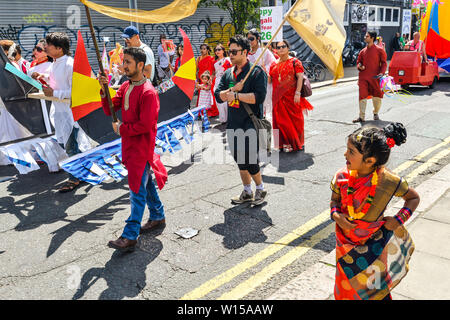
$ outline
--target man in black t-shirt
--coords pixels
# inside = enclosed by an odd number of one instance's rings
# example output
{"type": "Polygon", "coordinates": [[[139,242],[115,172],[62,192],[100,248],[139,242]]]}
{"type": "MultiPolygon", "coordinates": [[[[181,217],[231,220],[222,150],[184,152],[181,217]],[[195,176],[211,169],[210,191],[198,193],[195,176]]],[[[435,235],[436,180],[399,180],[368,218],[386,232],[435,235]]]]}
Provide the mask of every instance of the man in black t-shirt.
{"type": "Polygon", "coordinates": [[[227,70],[221,79],[221,81],[215,91],[215,96],[218,103],[228,102],[227,140],[231,152],[238,165],[240,171],[240,175],[244,188],[240,196],[231,199],[234,204],[240,204],[246,202],[252,202],[253,205],[258,205],[264,202],[267,193],[264,189],[259,165],[258,154],[258,145],[257,134],[253,123],[248,113],[241,103],[247,103],[258,118],[263,118],[263,103],[265,99],[267,87],[267,78],[266,74],[259,66],[255,66],[245,83],[242,81],[250,70],[252,65],[247,59],[247,55],[250,50],[250,41],[245,37],[238,35],[230,39],[229,50],[229,54],[233,67],[227,70]],[[251,184],[252,178],[256,185],[256,191],[254,197],[252,191],[251,184]]]}

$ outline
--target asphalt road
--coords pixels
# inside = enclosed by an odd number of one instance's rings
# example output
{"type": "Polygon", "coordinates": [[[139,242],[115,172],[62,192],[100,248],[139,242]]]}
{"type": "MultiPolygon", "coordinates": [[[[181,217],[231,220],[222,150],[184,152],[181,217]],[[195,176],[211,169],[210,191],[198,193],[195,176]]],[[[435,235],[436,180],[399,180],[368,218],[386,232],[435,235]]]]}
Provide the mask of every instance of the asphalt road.
{"type": "MultiPolygon", "coordinates": [[[[71,194],[58,194],[55,189],[67,178],[64,172],[50,174],[46,168],[0,183],[0,299],[256,299],[264,299],[331,251],[334,246],[333,226],[326,218],[330,194],[329,183],[334,173],[344,165],[345,137],[360,126],[351,122],[358,114],[356,82],[316,89],[309,100],[315,108],[306,119],[306,151],[302,153],[280,154],[264,167],[263,175],[265,186],[269,193],[266,203],[258,207],[233,206],[229,199],[242,191],[237,167],[224,149],[224,129],[213,122],[214,129],[200,137],[178,154],[162,156],[169,172],[169,181],[160,194],[166,210],[167,226],[162,231],[140,237],[137,251],[122,255],[107,247],[107,242],[120,236],[129,211],[128,182],[107,182],[100,186],[84,185],[71,194]],[[174,233],[187,226],[200,232],[189,240],[174,233]]],[[[411,177],[410,185],[415,186],[450,161],[447,139],[450,135],[450,82],[440,82],[435,89],[412,88],[413,95],[384,99],[380,115],[382,120],[373,124],[381,125],[386,121],[402,122],[408,130],[407,144],[394,148],[387,167],[393,169],[403,165],[406,169],[400,173],[411,177]],[[425,169],[416,170],[425,163],[430,163],[425,169]],[[426,154],[412,161],[425,150],[426,154]]],[[[17,175],[15,167],[0,167],[0,177],[17,175]]],[[[367,112],[369,120],[372,106],[369,102],[367,112]]]]}

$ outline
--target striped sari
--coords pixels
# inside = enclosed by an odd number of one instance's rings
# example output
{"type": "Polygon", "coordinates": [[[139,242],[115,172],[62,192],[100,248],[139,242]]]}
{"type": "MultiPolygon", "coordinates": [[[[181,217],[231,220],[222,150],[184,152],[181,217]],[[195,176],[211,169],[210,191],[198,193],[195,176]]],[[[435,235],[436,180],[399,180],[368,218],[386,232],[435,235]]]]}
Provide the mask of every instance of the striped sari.
{"type": "MultiPolygon", "coordinates": [[[[393,196],[402,197],[408,192],[408,185],[406,181],[383,168],[379,171],[379,179],[372,205],[363,219],[351,221],[357,224],[356,228],[349,231],[342,230],[336,223],[336,271],[334,295],[336,300],[381,300],[390,298],[390,291],[401,281],[408,271],[408,263],[414,250],[414,244],[407,230],[402,225],[394,231],[390,231],[384,228],[383,213],[393,196]]],[[[337,172],[331,184],[331,190],[341,195],[341,209],[343,213],[347,213],[347,196],[348,180],[350,176],[348,169],[344,168],[337,172]]],[[[359,212],[364,205],[370,189],[372,175],[356,179],[353,204],[355,212],[359,212]]]]}

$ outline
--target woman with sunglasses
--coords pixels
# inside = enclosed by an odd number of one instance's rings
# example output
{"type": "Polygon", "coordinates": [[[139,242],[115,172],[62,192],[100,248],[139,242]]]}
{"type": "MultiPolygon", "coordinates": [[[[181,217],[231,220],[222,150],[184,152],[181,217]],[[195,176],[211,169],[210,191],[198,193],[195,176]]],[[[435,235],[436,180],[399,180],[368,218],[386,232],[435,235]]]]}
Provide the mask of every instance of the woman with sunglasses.
{"type": "MultiPolygon", "coordinates": [[[[260,34],[257,29],[253,28],[247,34],[247,39],[250,41],[251,49],[248,55],[248,59],[253,65],[262,53],[263,49],[261,46],[261,38],[260,34]]],[[[268,75],[271,65],[276,62],[276,60],[273,54],[270,50],[266,50],[263,57],[259,60],[257,64],[262,67],[262,68],[266,73],[268,75]]],[[[272,85],[268,83],[267,87],[267,91],[266,98],[263,105],[265,115],[269,115],[272,113],[272,85]]],[[[270,120],[270,116],[268,117],[270,120]]]]}
{"type": "MultiPolygon", "coordinates": [[[[232,66],[230,58],[228,57],[225,48],[222,44],[218,44],[214,49],[215,55],[215,59],[216,61],[214,65],[215,71],[215,77],[213,81],[213,86],[214,92],[218,86],[225,71],[232,66]]],[[[227,118],[228,106],[227,102],[221,103],[216,102],[219,113],[219,121],[223,124],[227,123],[227,118]]]]}
{"type": "Polygon", "coordinates": [[[44,49],[46,43],[45,39],[41,39],[35,46],[32,53],[35,58],[31,63],[30,68],[28,71],[28,75],[34,78],[39,81],[43,84],[47,84],[53,59],[47,55],[44,49]]]}
{"type": "Polygon", "coordinates": [[[176,49],[177,59],[175,60],[174,69],[174,73],[176,73],[181,64],[181,60],[183,55],[184,49],[183,43],[182,45],[181,43],[177,45],[176,49]]]}
{"type": "Polygon", "coordinates": [[[274,141],[275,147],[285,152],[304,150],[304,114],[309,110],[313,110],[313,106],[303,97],[301,97],[301,90],[303,82],[303,76],[304,70],[301,62],[297,59],[289,55],[290,46],[288,41],[284,40],[277,43],[277,51],[280,57],[279,61],[271,66],[269,76],[273,86],[273,112],[272,116],[273,124],[273,129],[279,129],[279,141],[274,141]]]}
{"type": "MultiPolygon", "coordinates": [[[[211,49],[208,44],[203,43],[200,47],[201,56],[198,57],[196,61],[197,69],[197,83],[196,87],[199,91],[202,83],[201,76],[205,71],[209,71],[212,78],[216,75],[213,74],[215,73],[214,66],[215,61],[214,57],[210,55],[211,49]]],[[[209,117],[214,117],[219,115],[218,109],[214,99],[212,107],[208,111],[207,113],[209,117]]],[[[198,107],[198,100],[197,105],[198,107]]]]}

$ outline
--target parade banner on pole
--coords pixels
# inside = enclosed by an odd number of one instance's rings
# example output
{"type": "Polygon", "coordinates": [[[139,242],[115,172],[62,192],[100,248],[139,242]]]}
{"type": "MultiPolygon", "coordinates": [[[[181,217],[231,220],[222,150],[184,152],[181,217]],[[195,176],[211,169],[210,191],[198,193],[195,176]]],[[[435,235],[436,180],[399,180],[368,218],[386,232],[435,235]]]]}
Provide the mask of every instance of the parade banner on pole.
{"type": "Polygon", "coordinates": [[[79,1],[91,9],[108,16],[118,19],[128,21],[132,21],[140,23],[154,24],[174,22],[190,16],[194,14],[200,1],[201,0],[175,0],[161,8],[149,11],[141,10],[137,9],[121,8],[112,7],[104,5],[97,4],[92,1],[84,0],[79,1]]]}
{"type": "Polygon", "coordinates": [[[308,45],[314,51],[333,74],[335,80],[344,76],[342,57],[342,53],[346,37],[346,32],[343,25],[343,16],[346,0],[297,0],[288,14],[287,20],[290,24],[308,45]]]}
{"type": "Polygon", "coordinates": [[[261,39],[263,42],[267,42],[271,40],[277,42],[282,41],[283,39],[283,34],[279,33],[275,34],[276,29],[282,23],[283,19],[283,6],[274,6],[272,7],[260,7],[260,21],[261,39]],[[275,38],[272,40],[272,37],[275,35],[275,38]]]}

